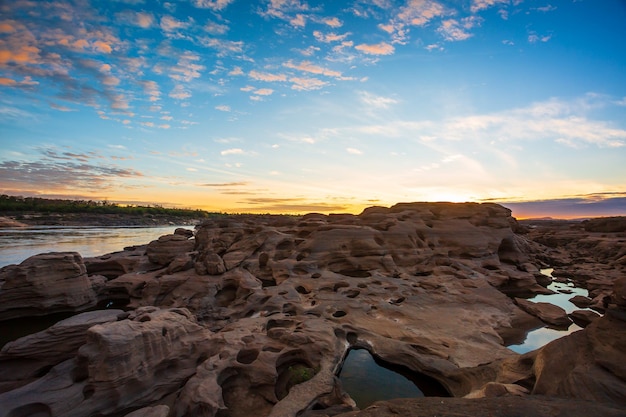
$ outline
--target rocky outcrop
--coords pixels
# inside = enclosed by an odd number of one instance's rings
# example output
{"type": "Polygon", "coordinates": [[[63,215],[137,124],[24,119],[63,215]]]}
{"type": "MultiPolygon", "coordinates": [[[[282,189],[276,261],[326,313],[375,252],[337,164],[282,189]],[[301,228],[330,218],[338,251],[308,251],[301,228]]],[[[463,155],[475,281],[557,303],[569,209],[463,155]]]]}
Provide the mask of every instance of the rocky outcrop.
{"type": "Polygon", "coordinates": [[[197,364],[218,353],[213,348],[210,331],[199,325],[188,311],[183,309],[161,310],[149,306],[131,313],[127,319],[95,325],[86,330],[86,343],[81,346],[76,357],[60,363],[43,376],[30,384],[0,395],[0,401],[3,405],[0,416],[28,415],[40,410],[48,415],[68,416],[105,415],[150,404],[179,389],[195,372],[197,364]]]}
{"type": "Polygon", "coordinates": [[[78,253],[72,252],[57,252],[37,255],[30,257],[18,265],[10,265],[0,269],[0,321],[19,317],[44,315],[59,312],[73,312],[82,311],[94,306],[97,301],[97,296],[88,277],[82,257],[78,253]]]}
{"type": "Polygon", "coordinates": [[[54,366],[75,356],[81,346],[85,344],[87,330],[94,325],[116,321],[124,313],[120,310],[101,310],[90,312],[82,313],[59,322],[44,331],[20,338],[16,341],[7,343],[0,352],[0,369],[4,370],[0,376],[0,393],[26,384],[41,376],[54,366]]]}
{"type": "MultiPolygon", "coordinates": [[[[607,305],[605,317],[595,319],[585,330],[572,334],[571,345],[546,348],[520,356],[504,345],[541,321],[521,308],[529,302],[518,297],[548,292],[538,281],[539,269],[557,258],[552,249],[542,253],[542,246],[528,238],[536,229],[522,235],[509,210],[494,204],[406,203],[387,208],[373,206],[359,215],[253,216],[224,216],[212,218],[197,228],[195,234],[181,230],[142,246],[87,260],[88,281],[99,299],[122,303],[129,311],[78,316],[42,332],[10,343],[0,355],[0,375],[24,361],[23,373],[7,381],[6,392],[0,395],[0,417],[38,414],[52,416],[112,415],[151,416],[293,416],[334,415],[354,409],[354,403],[335,378],[349,349],[367,349],[378,359],[434,380],[455,399],[423,399],[424,409],[444,414],[446,404],[474,414],[496,414],[517,407],[528,415],[546,415],[555,410],[563,415],[583,410],[609,416],[622,403],[617,393],[622,389],[622,339],[610,337],[608,331],[620,332],[618,309],[626,303],[626,292],[610,278],[597,285],[607,305]],[[573,398],[586,386],[592,394],[580,397],[604,402],[598,405],[579,402],[577,407],[543,395],[573,398]],[[605,397],[599,396],[604,383],[607,388],[605,397]]],[[[526,310],[548,322],[570,319],[541,305],[526,310]]],[[[381,414],[405,406],[395,402],[377,406],[381,414]]]]}
{"type": "Polygon", "coordinates": [[[166,266],[175,259],[180,256],[192,251],[194,247],[194,241],[189,239],[189,236],[179,233],[178,234],[164,235],[148,244],[146,251],[148,258],[152,263],[162,266],[166,266]]]}

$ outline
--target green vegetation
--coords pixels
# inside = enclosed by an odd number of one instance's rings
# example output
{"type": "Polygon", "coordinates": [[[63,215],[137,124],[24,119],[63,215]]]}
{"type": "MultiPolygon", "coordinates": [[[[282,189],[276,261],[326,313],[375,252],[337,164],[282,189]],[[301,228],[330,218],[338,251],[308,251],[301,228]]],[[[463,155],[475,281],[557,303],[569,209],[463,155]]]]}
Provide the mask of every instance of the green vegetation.
{"type": "Polygon", "coordinates": [[[288,386],[292,386],[308,381],[316,375],[317,371],[302,364],[296,364],[292,366],[289,366],[288,370],[289,374],[289,379],[288,386]]]}
{"type": "Polygon", "coordinates": [[[123,206],[105,201],[79,200],[46,199],[42,198],[0,195],[0,213],[17,214],[29,212],[42,213],[78,213],[101,214],[142,215],[159,215],[172,216],[186,218],[205,218],[217,213],[212,213],[202,210],[171,208],[165,208],[159,205],[145,206],[133,205],[127,206],[123,206]]]}

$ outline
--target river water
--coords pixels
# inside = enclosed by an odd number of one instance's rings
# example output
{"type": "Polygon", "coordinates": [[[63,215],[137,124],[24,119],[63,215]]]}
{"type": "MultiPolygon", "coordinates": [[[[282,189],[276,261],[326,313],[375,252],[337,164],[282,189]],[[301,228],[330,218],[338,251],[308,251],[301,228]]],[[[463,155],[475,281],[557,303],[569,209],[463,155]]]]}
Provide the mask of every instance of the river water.
{"type": "Polygon", "coordinates": [[[124,247],[146,244],[165,234],[172,234],[177,227],[193,228],[193,226],[130,227],[74,227],[52,226],[34,226],[32,227],[10,228],[0,228],[0,267],[12,264],[17,264],[29,257],[38,253],[73,251],[80,253],[84,257],[92,257],[123,250],[124,247]]]}

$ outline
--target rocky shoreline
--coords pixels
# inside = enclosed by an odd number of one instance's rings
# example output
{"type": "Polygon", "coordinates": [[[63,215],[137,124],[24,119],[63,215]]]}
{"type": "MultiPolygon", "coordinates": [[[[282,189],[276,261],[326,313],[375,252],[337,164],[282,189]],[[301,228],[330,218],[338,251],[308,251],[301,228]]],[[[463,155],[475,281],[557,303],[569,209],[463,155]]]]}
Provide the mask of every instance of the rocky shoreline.
{"type": "Polygon", "coordinates": [[[602,222],[602,232],[580,225],[518,223],[507,209],[496,204],[406,203],[387,208],[371,207],[359,215],[251,216],[222,216],[204,221],[193,230],[180,229],[145,245],[94,258],[83,258],[75,252],[38,255],[0,270],[0,323],[6,325],[18,317],[38,317],[67,311],[77,314],[47,329],[8,343],[0,350],[0,417],[41,416],[293,416],[482,415],[509,416],[624,415],[626,395],[626,233],[602,222]],[[336,377],[349,349],[363,348],[382,360],[436,380],[451,396],[386,401],[359,411],[336,377]],[[538,269],[552,266],[554,279],[571,280],[589,290],[589,297],[578,301],[603,315],[590,316],[586,328],[520,356],[505,346],[540,322],[569,326],[572,318],[552,306],[528,305],[527,297],[548,292],[549,280],[538,269]],[[109,304],[122,309],[98,309],[109,304]]]}

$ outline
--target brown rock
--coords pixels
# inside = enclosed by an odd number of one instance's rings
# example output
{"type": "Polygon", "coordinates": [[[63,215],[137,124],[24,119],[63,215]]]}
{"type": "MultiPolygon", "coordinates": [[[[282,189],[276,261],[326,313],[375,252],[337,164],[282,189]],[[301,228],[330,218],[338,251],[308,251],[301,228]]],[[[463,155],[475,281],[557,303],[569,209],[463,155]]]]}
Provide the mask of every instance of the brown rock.
{"type": "Polygon", "coordinates": [[[55,252],[32,256],[18,265],[11,265],[0,269],[0,320],[4,320],[27,316],[36,316],[61,312],[73,312],[82,311],[95,305],[97,301],[96,294],[86,273],[86,268],[80,255],[75,252],[55,252]]]}
{"type": "Polygon", "coordinates": [[[528,313],[537,317],[543,321],[554,326],[567,328],[571,325],[571,321],[568,317],[566,311],[561,307],[548,303],[540,302],[536,303],[531,301],[519,298],[515,298],[515,302],[520,308],[528,313]]]}
{"type": "Polygon", "coordinates": [[[581,308],[585,308],[589,307],[592,303],[592,300],[588,297],[583,296],[579,295],[577,295],[573,297],[568,300],[577,307],[581,308]]]}
{"type": "Polygon", "coordinates": [[[541,396],[531,396],[523,397],[511,396],[509,397],[472,399],[458,398],[432,398],[399,399],[375,403],[364,410],[335,415],[339,417],[394,417],[398,416],[411,417],[472,417],[479,416],[502,417],[587,417],[593,415],[611,417],[623,417],[623,409],[581,400],[553,398],[541,396]]]}
{"type": "Polygon", "coordinates": [[[626,310],[626,276],[615,281],[613,289],[612,299],[613,303],[615,303],[617,307],[621,309],[626,310]]]}
{"type": "Polygon", "coordinates": [[[592,322],[602,316],[597,313],[590,310],[576,310],[569,314],[569,316],[573,321],[573,322],[579,326],[584,328],[592,322]]]}
{"type": "Polygon", "coordinates": [[[181,255],[193,251],[195,243],[186,236],[179,234],[171,234],[162,236],[148,244],[146,251],[148,258],[151,262],[162,266],[166,266],[176,258],[181,255]]]}
{"type": "Polygon", "coordinates": [[[3,405],[0,416],[31,415],[41,412],[47,415],[73,417],[111,413],[132,408],[146,406],[177,390],[193,374],[199,361],[216,353],[212,349],[211,332],[199,325],[188,311],[183,309],[161,310],[151,307],[134,311],[127,320],[95,325],[87,330],[87,342],[80,349],[76,360],[62,362],[41,378],[26,386],[1,394],[0,401],[3,405]]]}
{"type": "Polygon", "coordinates": [[[59,322],[45,330],[19,339],[15,341],[7,343],[0,352],[0,392],[6,391],[25,384],[39,377],[49,369],[58,364],[75,356],[79,349],[86,341],[86,331],[92,326],[118,320],[121,310],[99,310],[91,312],[85,312],[59,322]]]}
{"type": "Polygon", "coordinates": [[[146,407],[135,411],[128,414],[124,417],[168,417],[170,408],[166,405],[160,405],[158,406],[150,407],[146,407]]]}

